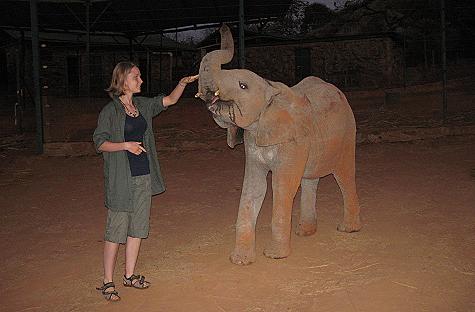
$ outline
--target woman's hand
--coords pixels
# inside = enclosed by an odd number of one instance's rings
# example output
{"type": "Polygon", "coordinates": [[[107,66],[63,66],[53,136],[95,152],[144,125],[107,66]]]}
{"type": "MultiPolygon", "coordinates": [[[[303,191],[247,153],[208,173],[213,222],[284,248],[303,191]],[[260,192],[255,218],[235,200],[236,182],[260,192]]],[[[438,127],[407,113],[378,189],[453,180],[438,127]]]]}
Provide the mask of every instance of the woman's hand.
{"type": "Polygon", "coordinates": [[[124,142],[124,144],[125,150],[126,150],[136,155],[138,155],[142,153],[142,152],[146,152],[146,151],[141,144],[142,144],[142,142],[138,142],[128,141],[129,142],[124,142]]]}
{"type": "Polygon", "coordinates": [[[180,79],[179,84],[184,87],[189,83],[193,82],[199,78],[199,75],[193,75],[195,76],[191,76],[183,77],[184,78],[180,79]]]}
{"type": "Polygon", "coordinates": [[[163,105],[166,107],[175,104],[179,99],[183,93],[184,90],[188,83],[193,82],[198,79],[199,75],[195,75],[193,76],[189,76],[181,78],[178,84],[175,88],[169,95],[164,97],[163,100],[163,105]]]}

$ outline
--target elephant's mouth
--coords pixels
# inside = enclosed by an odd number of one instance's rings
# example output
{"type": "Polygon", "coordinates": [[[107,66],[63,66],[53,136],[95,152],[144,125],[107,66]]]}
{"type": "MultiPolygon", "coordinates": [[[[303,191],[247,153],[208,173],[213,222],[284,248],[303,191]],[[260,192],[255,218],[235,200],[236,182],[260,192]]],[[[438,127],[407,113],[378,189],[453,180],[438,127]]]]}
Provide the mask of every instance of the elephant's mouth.
{"type": "Polygon", "coordinates": [[[209,88],[205,93],[198,92],[195,96],[200,98],[205,101],[207,109],[212,113],[214,117],[220,117],[220,119],[226,119],[230,122],[236,124],[236,111],[241,117],[243,116],[242,112],[240,108],[235,101],[231,100],[227,101],[223,100],[219,97],[220,93],[219,89],[213,93],[209,88]]]}
{"type": "Polygon", "coordinates": [[[215,102],[219,100],[219,96],[213,96],[213,99],[212,97],[211,102],[209,106],[208,107],[214,106],[215,103],[217,103],[215,102]]]}
{"type": "Polygon", "coordinates": [[[219,90],[217,90],[213,95],[213,92],[208,89],[208,90],[209,91],[204,94],[200,92],[198,92],[195,96],[196,98],[200,98],[205,102],[207,109],[214,113],[217,109],[217,105],[216,102],[221,99],[219,99],[219,90]]]}
{"type": "Polygon", "coordinates": [[[231,106],[232,107],[234,102],[232,101],[225,101],[221,100],[218,96],[214,96],[211,100],[207,102],[207,109],[215,115],[221,115],[226,114],[227,110],[228,112],[231,106]]]}
{"type": "Polygon", "coordinates": [[[236,113],[240,114],[242,117],[242,113],[237,104],[233,100],[227,101],[221,100],[218,96],[214,96],[209,103],[207,101],[207,108],[213,115],[222,117],[230,121],[235,124],[236,122],[236,113]]]}

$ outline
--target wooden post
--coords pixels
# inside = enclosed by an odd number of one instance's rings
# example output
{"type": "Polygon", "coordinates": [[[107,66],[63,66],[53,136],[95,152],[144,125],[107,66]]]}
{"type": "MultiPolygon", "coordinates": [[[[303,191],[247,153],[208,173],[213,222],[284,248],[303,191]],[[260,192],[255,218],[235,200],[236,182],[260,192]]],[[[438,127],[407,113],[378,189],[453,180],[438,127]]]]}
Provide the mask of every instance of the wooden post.
{"type": "Polygon", "coordinates": [[[35,105],[36,121],[36,150],[38,154],[43,154],[43,116],[41,100],[41,95],[39,71],[39,33],[37,8],[38,0],[30,0],[31,34],[32,32],[32,64],[33,70],[32,74],[33,78],[34,98],[35,105]]]}
{"type": "Polygon", "coordinates": [[[245,68],[245,44],[244,23],[244,0],[240,0],[239,3],[239,64],[240,68],[245,68]]]}
{"type": "Polygon", "coordinates": [[[444,124],[447,118],[447,71],[446,48],[446,37],[445,6],[445,0],[441,0],[440,6],[441,28],[441,45],[442,81],[442,97],[443,101],[442,114],[442,118],[444,124]]]}

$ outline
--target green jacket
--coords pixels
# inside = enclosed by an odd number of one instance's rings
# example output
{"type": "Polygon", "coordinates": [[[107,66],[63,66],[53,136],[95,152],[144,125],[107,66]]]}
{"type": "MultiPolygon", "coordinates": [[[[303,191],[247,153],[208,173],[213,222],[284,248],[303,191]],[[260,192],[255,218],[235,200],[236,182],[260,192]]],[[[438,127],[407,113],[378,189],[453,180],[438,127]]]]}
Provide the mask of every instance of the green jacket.
{"type": "MultiPolygon", "coordinates": [[[[105,206],[114,211],[131,211],[132,207],[132,180],[128,157],[125,150],[115,152],[103,152],[104,164],[105,200],[105,206]]],[[[153,98],[139,97],[134,97],[133,100],[139,111],[146,120],[147,126],[143,142],[149,161],[152,191],[152,195],[156,195],[165,191],[165,186],[161,173],[157,155],[153,130],[152,125],[152,118],[167,108],[163,106],[163,96],[158,96],[153,98]]],[[[124,130],[126,114],[118,97],[114,97],[114,99],[105,106],[99,114],[98,123],[93,135],[93,139],[97,153],[100,153],[99,148],[105,141],[114,142],[124,142],[124,130]]]]}

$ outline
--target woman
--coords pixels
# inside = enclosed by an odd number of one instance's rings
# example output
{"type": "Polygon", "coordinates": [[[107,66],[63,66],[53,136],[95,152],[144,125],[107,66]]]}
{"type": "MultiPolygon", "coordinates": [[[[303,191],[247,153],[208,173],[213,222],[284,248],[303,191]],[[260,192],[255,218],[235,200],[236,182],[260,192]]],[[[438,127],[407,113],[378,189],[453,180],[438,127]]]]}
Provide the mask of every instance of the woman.
{"type": "Polygon", "coordinates": [[[98,124],[93,136],[94,143],[98,152],[102,152],[104,161],[105,195],[105,205],[108,211],[105,233],[104,256],[104,272],[103,285],[97,288],[108,301],[118,301],[120,298],[113,282],[113,276],[119,245],[125,243],[125,273],[123,277],[123,286],[144,289],[151,285],[143,276],[134,272],[138,256],[141,240],[148,237],[151,196],[162,193],[165,189],[157,156],[152,126],[152,118],[157,115],[171,105],[175,104],[181,96],[187,84],[196,80],[199,75],[182,78],[170,95],[151,98],[133,96],[141,91],[142,81],[139,68],[131,62],[120,62],[114,67],[110,87],[106,89],[113,100],[103,108],[98,119],[98,124]]]}

